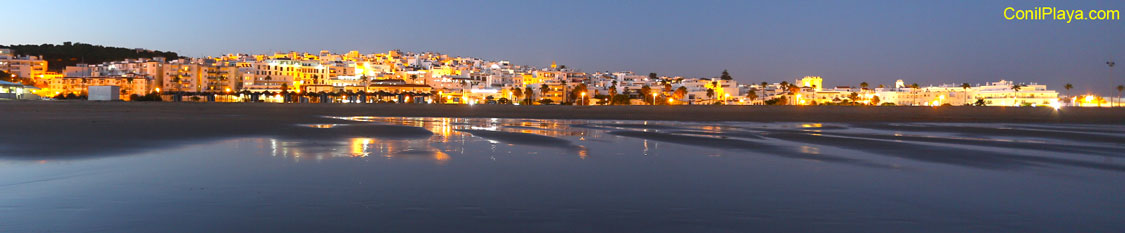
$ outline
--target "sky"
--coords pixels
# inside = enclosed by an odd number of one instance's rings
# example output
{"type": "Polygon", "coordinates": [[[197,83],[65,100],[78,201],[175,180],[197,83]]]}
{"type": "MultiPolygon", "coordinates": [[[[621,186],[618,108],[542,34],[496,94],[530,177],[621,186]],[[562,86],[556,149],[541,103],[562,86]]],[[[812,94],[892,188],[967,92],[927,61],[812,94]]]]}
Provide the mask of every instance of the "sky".
{"type": "Polygon", "coordinates": [[[1125,1],[863,1],[580,1],[424,1],[251,1],[115,1],[3,1],[6,26],[0,36],[0,44],[32,44],[72,42],[172,51],[195,57],[232,53],[311,52],[319,51],[376,53],[396,49],[417,52],[434,52],[545,67],[553,62],[586,71],[627,71],[689,77],[716,77],[726,68],[738,82],[791,81],[805,75],[823,76],[826,86],[856,85],[860,82],[891,85],[898,79],[923,85],[947,83],[981,83],[1003,79],[1044,84],[1061,91],[1064,83],[1074,83],[1073,92],[1116,94],[1115,86],[1125,84],[1125,67],[1109,68],[1106,60],[1125,61],[1125,21],[1014,21],[1003,18],[1004,8],[1027,9],[1044,6],[1062,9],[1100,9],[1125,10],[1125,1]]]}

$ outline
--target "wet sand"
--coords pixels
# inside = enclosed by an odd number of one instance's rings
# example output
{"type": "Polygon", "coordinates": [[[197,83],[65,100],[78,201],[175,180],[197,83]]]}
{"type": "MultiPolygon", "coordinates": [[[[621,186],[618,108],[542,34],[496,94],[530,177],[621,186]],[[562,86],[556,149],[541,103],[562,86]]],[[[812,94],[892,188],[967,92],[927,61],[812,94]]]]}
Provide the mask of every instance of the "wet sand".
{"type": "MultiPolygon", "coordinates": [[[[425,138],[427,132],[389,127],[344,127],[323,131],[310,131],[297,124],[345,124],[353,122],[322,116],[373,116],[574,119],[790,122],[837,122],[860,123],[889,122],[965,122],[988,123],[1074,123],[1125,124],[1125,109],[1091,108],[1068,108],[1058,111],[1048,108],[960,107],[938,107],[770,106],[567,106],[455,105],[337,104],[195,103],[90,102],[80,101],[31,102],[14,101],[0,103],[0,155],[30,158],[108,154],[121,154],[149,148],[183,145],[187,141],[255,136],[326,137],[337,135],[363,134],[414,135],[425,138]]],[[[635,126],[619,125],[628,128],[635,126]]]]}
{"type": "Polygon", "coordinates": [[[740,232],[771,228],[786,232],[932,230],[936,232],[1007,232],[1042,231],[1121,232],[1125,203],[1113,193],[1124,193],[1125,168],[1119,151],[1125,150],[1125,125],[1025,123],[723,122],[522,119],[518,118],[333,117],[294,113],[213,112],[200,110],[190,115],[182,111],[150,112],[121,117],[122,113],[93,111],[36,119],[11,117],[25,124],[2,122],[21,131],[0,133],[0,204],[11,211],[0,212],[0,228],[15,232],[69,232],[93,229],[155,231],[171,228],[187,231],[346,231],[449,232],[740,232]],[[51,121],[73,128],[33,128],[51,121]],[[31,153],[13,160],[11,150],[31,153]]]}

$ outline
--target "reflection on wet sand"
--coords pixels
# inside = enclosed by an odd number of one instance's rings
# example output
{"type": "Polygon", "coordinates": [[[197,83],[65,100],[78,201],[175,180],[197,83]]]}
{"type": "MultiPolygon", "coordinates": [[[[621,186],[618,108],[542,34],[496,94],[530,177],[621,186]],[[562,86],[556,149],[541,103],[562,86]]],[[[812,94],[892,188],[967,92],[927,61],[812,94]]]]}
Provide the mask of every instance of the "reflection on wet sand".
{"type": "MultiPolygon", "coordinates": [[[[70,232],[94,229],[137,229],[154,232],[169,227],[195,232],[215,231],[208,223],[227,223],[232,231],[308,231],[395,231],[431,226],[418,232],[534,232],[574,231],[573,224],[590,223],[588,231],[697,232],[751,231],[765,225],[814,226],[778,230],[787,232],[928,229],[943,232],[1019,232],[1042,228],[1046,231],[1121,232],[1125,203],[1112,194],[1123,193],[1122,142],[1071,140],[1041,134],[1063,132],[1091,137],[1113,137],[1123,126],[987,124],[886,124],[626,121],[469,118],[337,117],[330,119],[302,119],[220,139],[198,142],[175,141],[176,147],[151,145],[152,151],[136,155],[59,162],[50,160],[0,161],[0,220],[0,229],[15,232],[70,232]],[[495,229],[496,223],[516,224],[510,228],[495,229]],[[442,224],[428,224],[434,219],[443,219],[442,224]]],[[[69,152],[47,149],[44,154],[69,152]]]]}
{"type": "MultiPolygon", "coordinates": [[[[1102,127],[1096,131],[1086,131],[1087,125],[1050,125],[1022,128],[1017,125],[989,126],[985,124],[859,124],[700,122],[505,119],[493,118],[428,118],[359,116],[333,118],[366,123],[418,127],[435,133],[425,141],[363,141],[378,144],[377,148],[408,145],[414,153],[449,159],[447,155],[430,155],[426,153],[463,150],[456,146],[476,142],[561,149],[584,158],[590,155],[588,149],[615,143],[632,138],[642,140],[641,155],[648,155],[657,149],[649,147],[650,141],[724,150],[738,154],[769,155],[787,158],[875,167],[901,167],[897,163],[885,161],[887,157],[906,159],[921,162],[989,169],[1002,169],[1069,166],[1112,171],[1125,171],[1125,166],[1108,160],[1090,160],[1087,156],[1118,157],[1122,146],[1119,136],[1106,132],[1125,132],[1121,127],[1102,127]],[[447,146],[438,149],[434,145],[447,146]]],[[[381,155],[395,155],[395,150],[374,152],[381,155]]],[[[371,154],[364,151],[352,154],[371,154]]]]}
{"type": "MultiPolygon", "coordinates": [[[[327,116],[322,123],[292,124],[247,134],[269,149],[272,155],[299,161],[348,158],[422,159],[444,164],[463,156],[491,155],[495,151],[464,153],[468,145],[484,144],[512,153],[536,154],[557,153],[585,159],[593,155],[654,155],[665,149],[660,143],[674,145],[678,155],[731,156],[761,156],[871,167],[900,168],[904,160],[921,163],[906,165],[923,166],[927,163],[996,170],[1008,170],[1032,168],[1073,167],[1112,171],[1125,171],[1125,165],[1113,158],[1125,158],[1125,127],[1116,125],[918,123],[800,123],[696,122],[531,119],[341,116],[327,116]]],[[[131,143],[116,150],[160,146],[153,143],[131,143]]],[[[4,145],[0,149],[19,151],[18,145],[4,145]]],[[[45,154],[68,152],[63,148],[58,151],[44,150],[36,153],[45,154]]]]}
{"type": "Polygon", "coordinates": [[[270,154],[275,157],[289,158],[296,162],[307,160],[321,160],[333,158],[356,158],[379,157],[390,159],[424,159],[431,160],[438,164],[445,164],[451,157],[441,149],[435,147],[425,141],[409,140],[393,140],[370,138],[351,138],[338,141],[324,140],[300,140],[271,138],[269,139],[257,139],[258,143],[270,145],[270,154]]]}

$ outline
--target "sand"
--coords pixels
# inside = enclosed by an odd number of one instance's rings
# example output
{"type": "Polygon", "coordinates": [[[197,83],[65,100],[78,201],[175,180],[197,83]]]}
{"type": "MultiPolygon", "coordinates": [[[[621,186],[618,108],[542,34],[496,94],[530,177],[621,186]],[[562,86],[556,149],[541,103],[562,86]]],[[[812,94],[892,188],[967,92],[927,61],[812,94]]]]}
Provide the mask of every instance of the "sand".
{"type": "Polygon", "coordinates": [[[1065,108],[1059,111],[1050,108],[1010,107],[872,107],[840,106],[573,106],[445,105],[351,104],[198,103],[49,101],[8,101],[0,103],[0,156],[30,159],[110,155],[182,145],[187,141],[256,136],[301,137],[327,137],[336,134],[407,134],[413,137],[425,137],[425,133],[394,127],[357,128],[339,127],[324,131],[310,131],[296,124],[328,124],[355,123],[323,116],[375,116],[582,119],[709,121],[801,122],[966,122],[989,123],[1068,123],[1125,124],[1125,108],[1065,108]]]}

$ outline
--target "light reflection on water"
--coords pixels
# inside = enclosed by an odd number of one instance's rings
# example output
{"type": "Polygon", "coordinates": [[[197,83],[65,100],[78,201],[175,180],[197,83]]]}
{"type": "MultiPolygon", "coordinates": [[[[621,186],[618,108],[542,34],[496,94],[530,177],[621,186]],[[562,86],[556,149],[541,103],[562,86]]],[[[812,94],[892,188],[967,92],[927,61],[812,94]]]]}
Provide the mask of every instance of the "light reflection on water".
{"type": "Polygon", "coordinates": [[[1125,228],[1118,216],[1124,216],[1125,166],[1121,161],[1123,126],[1106,125],[1091,133],[1086,125],[890,124],[692,122],[382,117],[337,117],[353,124],[305,124],[298,135],[235,139],[137,155],[73,161],[6,161],[0,167],[0,231],[169,231],[234,231],[595,232],[618,231],[671,232],[712,231],[898,231],[905,229],[947,232],[980,231],[1120,231],[1125,228]],[[374,131],[403,129],[376,126],[417,127],[433,133],[401,136],[374,131]]]}

